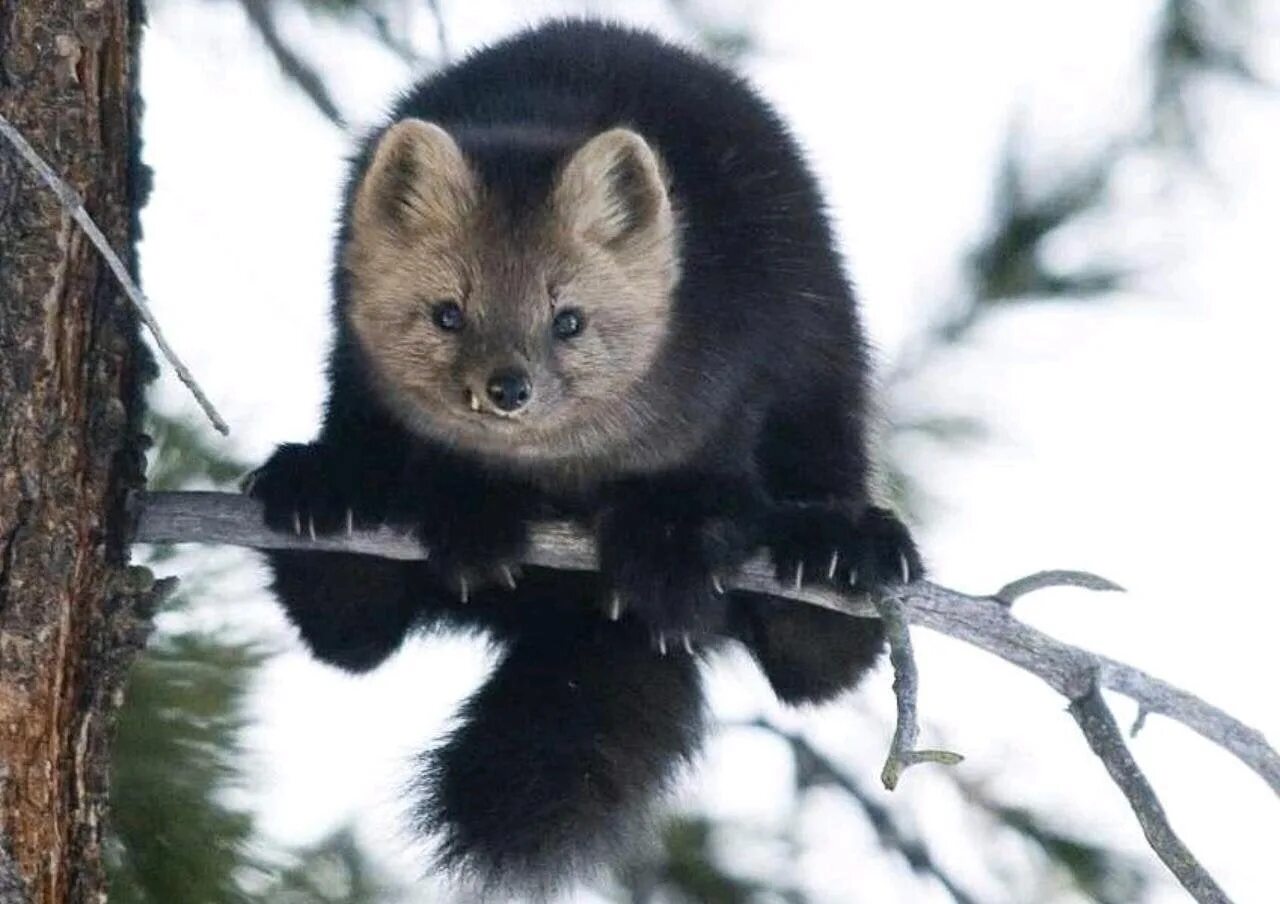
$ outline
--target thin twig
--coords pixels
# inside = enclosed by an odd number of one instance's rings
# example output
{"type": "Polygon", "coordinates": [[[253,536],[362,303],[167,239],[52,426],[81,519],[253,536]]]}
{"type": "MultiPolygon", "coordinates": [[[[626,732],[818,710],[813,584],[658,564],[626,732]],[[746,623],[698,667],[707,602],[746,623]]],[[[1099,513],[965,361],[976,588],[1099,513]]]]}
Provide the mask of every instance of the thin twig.
{"type": "Polygon", "coordinates": [[[1145,726],[1146,721],[1149,711],[1145,706],[1139,705],[1134,721],[1131,726],[1129,733],[1130,738],[1136,738],[1145,726]]]}
{"type": "Polygon", "coordinates": [[[58,198],[64,208],[80,226],[105,260],[126,295],[151,334],[161,353],[170,364],[183,384],[187,387],[216,430],[223,435],[229,434],[229,428],[202,390],[191,373],[168,343],[145,297],[102,232],[88,213],[75,191],[65,183],[6,118],[0,114],[0,131],[58,198]]]}
{"type": "Polygon", "coordinates": [[[1023,596],[1038,590],[1053,587],[1072,587],[1097,591],[1123,592],[1124,588],[1110,580],[1088,572],[1068,570],[1050,570],[1039,572],[1011,582],[993,593],[991,597],[1007,605],[1011,605],[1023,596]]]}
{"type": "Polygon", "coordinates": [[[427,0],[427,4],[433,16],[436,26],[438,50],[440,61],[444,64],[448,64],[451,59],[451,53],[447,30],[446,21],[441,7],[440,0],[427,0]]]}
{"type": "Polygon", "coordinates": [[[942,750],[919,750],[915,747],[919,732],[917,709],[918,674],[908,627],[901,602],[889,595],[874,600],[876,608],[885,625],[894,675],[893,687],[897,708],[897,723],[881,778],[885,788],[891,791],[895,789],[903,772],[912,766],[928,762],[955,766],[964,759],[959,753],[942,750]]]}
{"type": "Polygon", "coordinates": [[[238,0],[250,23],[257,32],[283,72],[312,102],[318,111],[334,125],[341,129],[346,129],[346,122],[318,72],[287,45],[280,34],[270,9],[269,0],[238,0]]]}
{"type": "Polygon", "coordinates": [[[1154,791],[1129,751],[1119,728],[1096,683],[1087,692],[1073,700],[1068,708],[1095,754],[1100,758],[1115,784],[1122,790],[1135,814],[1151,847],[1195,900],[1204,904],[1230,904],[1228,897],[1174,832],[1154,791]]]}
{"type": "MultiPolygon", "coordinates": [[[[1280,757],[1261,734],[1214,706],[1130,666],[1065,644],[1015,619],[1009,606],[992,596],[972,596],[920,580],[893,593],[906,623],[921,625],[979,647],[1041,678],[1080,709],[1079,701],[1086,700],[1084,712],[1091,713],[1086,699],[1100,688],[1121,692],[1149,711],[1175,719],[1236,756],[1280,794],[1280,757]]],[[[390,528],[320,538],[276,533],[264,527],[260,503],[246,497],[219,493],[159,493],[135,498],[136,541],[160,543],[193,542],[230,544],[257,548],[352,552],[404,560],[424,559],[427,553],[414,540],[390,528]]],[[[862,617],[880,617],[875,603],[864,595],[846,595],[834,590],[778,585],[771,562],[757,556],[724,581],[730,587],[816,605],[862,617]]],[[[589,532],[569,521],[534,524],[523,564],[569,570],[594,570],[597,556],[589,532]]],[[[1186,864],[1185,848],[1170,847],[1169,839],[1177,836],[1149,810],[1139,815],[1150,822],[1147,838],[1164,861],[1186,864]]],[[[1224,901],[1180,866],[1174,873],[1198,901],[1224,901]]],[[[1034,578],[1035,588],[1079,583],[1080,572],[1048,572],[1034,578]]],[[[1107,763],[1118,784],[1130,774],[1107,763]]],[[[1090,722],[1090,744],[1101,730],[1090,722]]]]}
{"type": "Polygon", "coordinates": [[[361,7],[360,11],[370,24],[376,38],[402,62],[411,66],[415,66],[422,62],[421,56],[410,43],[399,38],[394,32],[386,16],[375,10],[361,7]]]}

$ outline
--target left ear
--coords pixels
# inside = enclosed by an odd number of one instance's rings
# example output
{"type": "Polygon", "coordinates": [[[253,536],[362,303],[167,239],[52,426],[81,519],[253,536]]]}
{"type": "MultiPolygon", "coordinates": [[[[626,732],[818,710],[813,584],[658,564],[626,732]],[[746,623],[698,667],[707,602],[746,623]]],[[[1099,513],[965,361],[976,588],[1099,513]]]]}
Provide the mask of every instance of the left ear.
{"type": "Polygon", "coordinates": [[[674,238],[674,219],[661,164],[651,146],[636,132],[623,128],[615,128],[595,136],[573,154],[561,170],[553,192],[553,204],[560,219],[574,234],[611,250],[621,252],[633,245],[651,249],[655,241],[661,243],[674,238]]]}

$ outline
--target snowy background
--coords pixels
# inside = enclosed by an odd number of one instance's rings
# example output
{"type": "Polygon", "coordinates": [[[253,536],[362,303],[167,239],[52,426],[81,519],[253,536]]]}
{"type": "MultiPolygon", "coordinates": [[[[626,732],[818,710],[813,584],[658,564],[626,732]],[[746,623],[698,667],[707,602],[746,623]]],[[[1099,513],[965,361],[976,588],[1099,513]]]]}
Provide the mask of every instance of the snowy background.
{"type": "MultiPolygon", "coordinates": [[[[1050,237],[1049,262],[1118,261],[1138,274],[1100,301],[1055,300],[998,311],[904,377],[887,377],[911,358],[922,328],[963,296],[965,253],[990,225],[995,181],[1014,122],[1032,168],[1069,168],[1128,131],[1146,112],[1155,2],[723,2],[704,5],[704,16],[748,28],[756,43],[739,65],[793,125],[823,181],[886,377],[885,409],[894,420],[960,413],[983,424],[983,435],[958,444],[898,431],[888,449],[917,482],[919,539],[938,583],[978,593],[1040,568],[1083,567],[1119,581],[1127,596],[1048,591],[1020,603],[1020,616],[1057,637],[1124,660],[1192,690],[1280,740],[1280,605],[1272,574],[1280,509],[1276,250],[1280,243],[1280,101],[1270,89],[1209,79],[1198,88],[1196,159],[1172,164],[1155,154],[1129,153],[1108,182],[1104,205],[1050,237]]],[[[323,398],[331,240],[345,155],[415,70],[366,32],[281,4],[277,23],[322,75],[351,128],[337,129],[281,74],[236,2],[153,2],[143,56],[146,155],[156,186],[143,216],[142,279],[168,334],[234,428],[224,450],[260,462],[276,443],[312,437],[323,398]]],[[[892,697],[884,670],[850,701],[809,713],[782,712],[748,662],[726,657],[711,680],[717,713],[732,724],[764,715],[846,764],[873,796],[926,840],[950,873],[979,901],[1078,900],[1039,883],[1039,873],[1011,843],[976,831],[961,788],[978,788],[1142,861],[1152,873],[1148,901],[1185,901],[1147,851],[1136,822],[1054,694],[1031,677],[956,642],[918,631],[925,744],[964,752],[957,779],[918,768],[889,796],[876,780],[892,725],[892,697]]],[[[309,660],[264,591],[265,571],[249,553],[188,552],[166,571],[216,561],[223,574],[188,617],[269,639],[283,652],[266,663],[253,689],[248,745],[253,781],[236,793],[272,844],[309,844],[346,823],[387,873],[413,882],[422,866],[397,823],[408,759],[447,728],[449,714],[483,676],[488,654],[474,642],[434,638],[411,643],[376,674],[352,679],[309,660]]],[[[738,727],[717,734],[679,803],[736,827],[720,841],[723,860],[741,875],[784,876],[816,902],[926,902],[951,900],[937,883],[912,878],[840,795],[814,792],[796,800],[787,745],[764,731],[738,727]],[[795,828],[788,845],[769,840],[781,825],[795,828]]],[[[1155,716],[1132,745],[1184,839],[1239,903],[1279,901],[1280,806],[1257,777],[1192,734],[1155,716]]],[[[444,0],[448,44],[454,55],[556,12],[608,14],[686,40],[688,22],[667,2],[550,3],[444,0]]],[[[1262,78],[1280,85],[1280,6],[1254,5],[1251,60],[1262,78]]],[[[401,23],[406,40],[437,53],[435,22],[426,5],[401,23]]],[[[166,413],[193,409],[169,373],[153,389],[153,405],[166,413]]],[[[408,901],[448,900],[449,892],[428,881],[413,884],[408,901]]],[[[1115,699],[1118,718],[1131,719],[1133,705],[1115,699]]]]}

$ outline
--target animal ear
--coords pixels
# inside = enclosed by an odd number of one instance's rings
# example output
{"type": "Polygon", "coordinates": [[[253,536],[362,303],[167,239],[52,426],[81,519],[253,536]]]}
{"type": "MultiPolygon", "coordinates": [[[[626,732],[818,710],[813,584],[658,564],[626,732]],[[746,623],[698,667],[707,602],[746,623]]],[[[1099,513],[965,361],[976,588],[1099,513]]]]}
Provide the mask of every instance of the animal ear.
{"type": "Polygon", "coordinates": [[[554,190],[553,201],[557,215],[573,233],[597,244],[617,250],[637,241],[649,246],[654,239],[665,240],[671,237],[674,224],[670,200],[660,162],[650,145],[636,132],[623,128],[615,128],[595,136],[573,154],[562,169],[554,190]]]}
{"type": "Polygon", "coordinates": [[[460,228],[464,215],[476,199],[476,181],[457,144],[444,129],[433,123],[411,118],[399,121],[386,130],[378,141],[370,163],[356,194],[354,216],[357,227],[389,228],[403,236],[437,233],[460,228]]]}

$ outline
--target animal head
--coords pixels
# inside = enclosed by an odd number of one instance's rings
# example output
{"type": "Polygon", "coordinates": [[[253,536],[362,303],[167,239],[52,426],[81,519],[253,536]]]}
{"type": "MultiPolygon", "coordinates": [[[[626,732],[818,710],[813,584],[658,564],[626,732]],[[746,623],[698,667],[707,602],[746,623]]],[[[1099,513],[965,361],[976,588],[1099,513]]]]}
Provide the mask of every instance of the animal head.
{"type": "Polygon", "coordinates": [[[669,327],[679,267],[676,221],[659,158],[641,135],[621,127],[606,131],[565,152],[542,198],[524,199],[518,216],[503,193],[491,190],[449,133],[436,124],[408,118],[391,126],[378,142],[356,191],[344,261],[350,289],[344,312],[382,391],[408,427],[451,444],[494,455],[533,459],[564,457],[628,442],[645,422],[635,389],[653,365],[669,327]]]}

